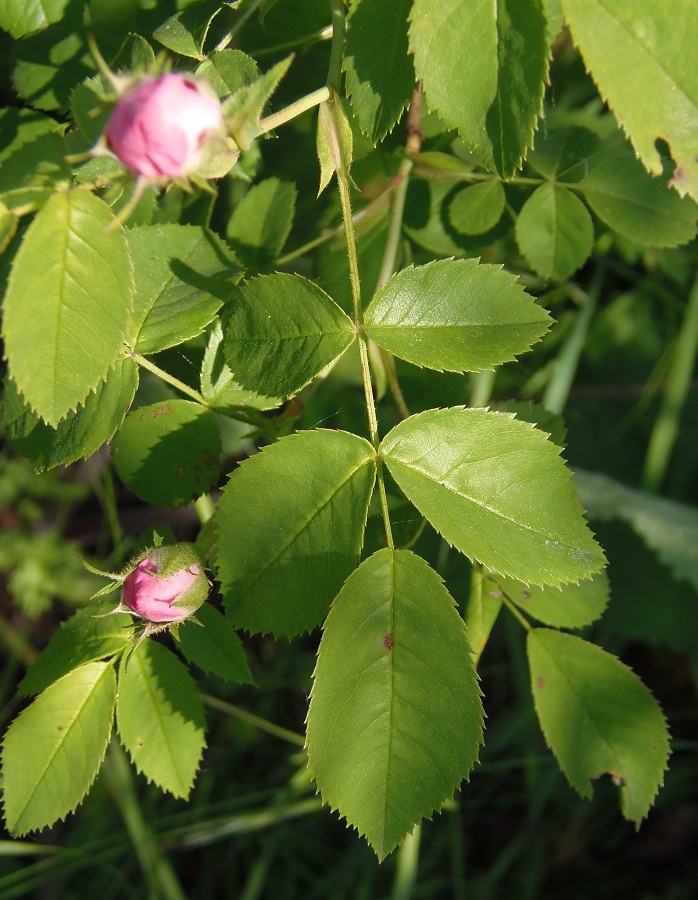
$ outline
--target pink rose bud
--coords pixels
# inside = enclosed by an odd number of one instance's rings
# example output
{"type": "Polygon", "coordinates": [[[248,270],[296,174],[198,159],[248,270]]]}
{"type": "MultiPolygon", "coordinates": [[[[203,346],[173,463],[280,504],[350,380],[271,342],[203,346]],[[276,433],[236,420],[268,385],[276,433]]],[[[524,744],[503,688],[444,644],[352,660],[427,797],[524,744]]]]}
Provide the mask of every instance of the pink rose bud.
{"type": "Polygon", "coordinates": [[[206,159],[207,144],[213,139],[224,140],[226,133],[220,102],[214,92],[204,83],[180,74],[170,73],[142,81],[126,91],[116,104],[107,125],[106,136],[110,149],[134,174],[148,178],[172,178],[184,177],[195,173],[206,159]]]}
{"type": "Polygon", "coordinates": [[[172,547],[153,547],[126,577],[123,584],[123,608],[145,620],[158,623],[176,622],[192,614],[204,601],[208,593],[208,582],[193,551],[186,545],[179,544],[172,547]]]}

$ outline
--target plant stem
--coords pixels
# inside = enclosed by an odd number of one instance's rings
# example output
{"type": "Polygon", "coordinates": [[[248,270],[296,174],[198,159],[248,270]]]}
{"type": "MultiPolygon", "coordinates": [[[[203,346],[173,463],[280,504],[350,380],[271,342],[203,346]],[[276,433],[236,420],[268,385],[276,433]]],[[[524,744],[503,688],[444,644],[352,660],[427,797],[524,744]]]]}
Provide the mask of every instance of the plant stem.
{"type": "Polygon", "coordinates": [[[376,291],[383,287],[395,271],[402,229],[406,194],[409,182],[409,176],[414,166],[414,160],[407,156],[402,161],[395,179],[396,186],[392,198],[388,231],[381,267],[376,285],[376,291]]]}
{"type": "Polygon", "coordinates": [[[665,477],[680,425],[681,417],[689,390],[698,350],[698,277],[692,287],[684,317],[674,350],[667,382],[667,389],[652,430],[644,466],[642,483],[645,490],[655,492],[659,490],[665,477]]]}
{"type": "Polygon", "coordinates": [[[168,860],[148,826],[143,815],[134,787],[132,774],[125,753],[117,741],[112,741],[104,766],[105,774],[113,797],[123,818],[133,846],[149,885],[151,896],[172,900],[187,900],[185,895],[168,860]]]}
{"type": "Polygon", "coordinates": [[[300,747],[305,747],[305,742],[303,736],[279,726],[241,708],[218,699],[209,695],[202,695],[202,699],[205,704],[221,711],[257,728],[300,747]]]}
{"type": "Polygon", "coordinates": [[[486,407],[490,400],[496,377],[496,370],[484,370],[473,375],[471,384],[471,388],[470,406],[476,408],[486,407]]]}
{"type": "Polygon", "coordinates": [[[331,9],[332,27],[332,42],[330,59],[326,84],[338,92],[341,82],[341,71],[346,27],[344,5],[343,0],[329,0],[331,9]]]}
{"type": "Polygon", "coordinates": [[[510,600],[506,594],[502,591],[501,599],[503,604],[508,610],[517,620],[527,632],[531,630],[531,625],[519,611],[515,604],[510,600]]]}
{"type": "Polygon", "coordinates": [[[417,824],[409,835],[405,839],[399,848],[397,858],[396,875],[390,900],[408,900],[412,897],[417,878],[421,832],[421,825],[417,824]]]}
{"type": "Polygon", "coordinates": [[[148,359],[134,352],[131,355],[137,364],[158,377],[192,399],[196,402],[203,406],[208,407],[209,405],[203,396],[197,391],[148,360],[148,359]]]}
{"type": "Polygon", "coordinates": [[[572,330],[555,362],[552,378],[545,392],[543,399],[544,406],[552,412],[561,414],[565,407],[579,362],[592,317],[599,299],[606,271],[605,264],[601,262],[594,276],[583,306],[578,314],[572,330]]]}
{"type": "Polygon", "coordinates": [[[288,106],[260,120],[259,124],[260,134],[273,130],[323,102],[327,101],[330,96],[330,91],[327,86],[323,86],[315,91],[297,100],[288,106]]]}

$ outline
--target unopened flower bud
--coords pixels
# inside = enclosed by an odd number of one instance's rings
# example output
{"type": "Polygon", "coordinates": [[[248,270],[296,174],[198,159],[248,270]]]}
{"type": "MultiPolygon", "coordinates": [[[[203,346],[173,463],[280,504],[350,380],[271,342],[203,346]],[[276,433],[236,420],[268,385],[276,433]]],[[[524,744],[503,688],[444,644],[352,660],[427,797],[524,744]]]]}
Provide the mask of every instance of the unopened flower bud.
{"type": "Polygon", "coordinates": [[[141,618],[154,623],[170,623],[180,621],[195,612],[207,598],[209,588],[208,581],[198,557],[189,544],[177,544],[173,546],[161,546],[150,549],[125,578],[123,584],[123,600],[122,607],[141,618]]]}
{"type": "Polygon", "coordinates": [[[216,95],[204,82],[176,73],[169,73],[144,80],[127,90],[115,105],[107,126],[106,137],[109,148],[124,165],[136,175],[151,179],[173,179],[193,175],[206,163],[210,142],[222,143],[227,135],[220,103],[216,95]]]}

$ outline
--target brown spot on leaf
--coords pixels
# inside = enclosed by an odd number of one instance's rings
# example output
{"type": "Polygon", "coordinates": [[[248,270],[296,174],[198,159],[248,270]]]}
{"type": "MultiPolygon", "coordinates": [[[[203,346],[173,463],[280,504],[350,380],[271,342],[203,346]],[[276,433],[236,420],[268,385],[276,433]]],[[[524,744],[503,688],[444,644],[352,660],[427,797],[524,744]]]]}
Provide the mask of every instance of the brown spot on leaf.
{"type": "Polygon", "coordinates": [[[526,589],[521,590],[521,595],[523,599],[529,599],[530,597],[530,591],[526,589]]]}
{"type": "Polygon", "coordinates": [[[172,414],[172,409],[168,406],[162,406],[155,409],[151,409],[150,412],[151,417],[155,418],[161,415],[172,414]]]}
{"type": "Polygon", "coordinates": [[[544,688],[545,684],[545,679],[541,676],[539,676],[537,680],[537,685],[539,689],[540,689],[544,688]]]}
{"type": "Polygon", "coordinates": [[[496,599],[501,599],[504,593],[500,590],[489,590],[488,595],[496,599]]]}
{"type": "Polygon", "coordinates": [[[394,645],[393,634],[387,634],[383,639],[383,643],[387,650],[392,650],[394,645]]]}

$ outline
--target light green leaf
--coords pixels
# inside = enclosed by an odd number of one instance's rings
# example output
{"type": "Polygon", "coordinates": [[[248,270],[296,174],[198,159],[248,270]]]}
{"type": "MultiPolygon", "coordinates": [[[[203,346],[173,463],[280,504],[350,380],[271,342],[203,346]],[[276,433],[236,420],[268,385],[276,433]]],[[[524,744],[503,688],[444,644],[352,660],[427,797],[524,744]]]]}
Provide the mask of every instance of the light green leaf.
{"type": "Polygon", "coordinates": [[[3,739],[2,764],[5,819],[8,830],[16,836],[47,827],[76,809],[93,783],[104,757],[111,732],[116,692],[116,681],[112,665],[104,662],[91,662],[74,670],[53,684],[16,718],[3,739]]]}
{"type": "Polygon", "coordinates": [[[221,10],[223,6],[216,0],[196,0],[184,9],[171,16],[153,32],[153,37],[161,44],[170,50],[184,56],[201,60],[203,56],[203,47],[212,21],[221,10]]]}
{"type": "Polygon", "coordinates": [[[407,23],[411,0],[353,0],[347,19],[347,37],[343,63],[346,74],[346,90],[361,129],[376,145],[393,128],[410,101],[415,84],[415,75],[412,60],[408,54],[407,23]]]}
{"type": "Polygon", "coordinates": [[[547,312],[535,303],[513,276],[496,265],[480,264],[477,259],[436,261],[414,268],[410,266],[392,277],[376,294],[366,313],[365,330],[368,337],[397,356],[415,364],[440,370],[459,371],[479,371],[509,361],[529,349],[548,330],[550,319],[547,312]]]}
{"type": "Polygon", "coordinates": [[[295,185],[277,178],[269,178],[252,187],[235,208],[227,227],[226,236],[237,257],[247,269],[260,270],[270,265],[279,254],[287,239],[293,222],[297,193],[295,185]]]}
{"type": "Polygon", "coordinates": [[[138,771],[154,784],[177,797],[186,799],[189,795],[206,745],[204,734],[206,725],[203,706],[195,683],[184,665],[167,649],[153,640],[144,640],[128,658],[127,664],[120,669],[116,713],[119,736],[138,771]]]}
{"type": "Polygon", "coordinates": [[[188,660],[206,672],[211,673],[234,683],[255,684],[241,641],[229,621],[208,602],[196,610],[195,621],[187,620],[178,628],[182,651],[188,660]]]}
{"type": "Polygon", "coordinates": [[[353,324],[348,317],[320,287],[298,275],[276,273],[251,279],[238,289],[225,314],[224,329],[224,351],[227,361],[237,380],[243,387],[270,396],[287,396],[297,392],[344,352],[355,339],[353,324]]]}
{"type": "Polygon", "coordinates": [[[180,398],[139,408],[129,413],[112,444],[112,455],[116,472],[124,484],[139,498],[152,505],[179,509],[216,485],[219,474],[221,447],[220,430],[214,413],[195,403],[180,398]]]}
{"type": "Polygon", "coordinates": [[[333,95],[329,101],[321,103],[318,110],[318,121],[316,141],[316,147],[321,170],[318,197],[329,184],[334,172],[348,176],[351,166],[353,155],[353,136],[348,117],[340,99],[337,95],[333,95]]]}
{"type": "Polygon", "coordinates": [[[333,604],[324,629],[316,667],[307,727],[308,764],[325,802],[340,812],[370,843],[380,860],[393,850],[422,818],[429,817],[451,798],[476,761],[483,730],[483,713],[465,627],[441,578],[422,559],[409,551],[382,550],[366,560],[349,578],[333,604]]]}
{"type": "Polygon", "coordinates": [[[196,70],[197,76],[205,77],[220,97],[226,97],[238,89],[253,82],[260,74],[259,69],[254,59],[243,52],[235,49],[225,49],[221,51],[214,51],[209,56],[196,70]]]}
{"type": "Polygon", "coordinates": [[[474,567],[471,578],[470,592],[465,607],[464,617],[473,656],[473,662],[476,667],[502,607],[501,590],[496,582],[486,576],[484,572],[478,567],[474,567]]]}
{"type": "Polygon", "coordinates": [[[282,404],[283,399],[266,397],[253,391],[247,391],[235,382],[233,374],[225,361],[222,344],[223,336],[220,320],[217,320],[211,331],[202,363],[201,376],[201,393],[209,405],[217,411],[225,413],[245,406],[260,410],[274,409],[282,404]]]}
{"type": "Polygon", "coordinates": [[[242,151],[249,150],[254,140],[261,134],[260,121],[266,105],[290,66],[293,57],[288,57],[278,63],[254,81],[239,88],[224,102],[223,110],[229,132],[242,151]]]}
{"type": "Polygon", "coordinates": [[[448,215],[451,226],[461,234],[470,235],[478,235],[487,232],[498,223],[505,208],[506,198],[503,186],[500,181],[493,180],[469,186],[457,192],[451,200],[448,206],[448,215]]]}
{"type": "Polygon", "coordinates": [[[118,604],[118,595],[114,594],[113,598],[91,603],[77,612],[62,624],[19,684],[19,693],[26,695],[40,693],[56,681],[82,665],[112,656],[125,650],[132,632],[133,619],[127,614],[106,615],[118,604]]]}
{"type": "Polygon", "coordinates": [[[240,268],[223,241],[207,229],[189,225],[166,224],[141,226],[128,229],[127,234],[136,272],[136,293],[135,310],[128,340],[140,354],[152,354],[179,344],[201,333],[212,320],[223,302],[229,298],[240,275],[240,268]]]}
{"type": "Polygon", "coordinates": [[[512,579],[498,578],[499,584],[509,599],[526,612],[539,621],[558,628],[577,629],[596,621],[603,613],[609,601],[609,583],[607,573],[603,570],[591,579],[585,579],[576,584],[566,584],[559,587],[542,587],[526,585],[512,579]]]}
{"type": "Polygon", "coordinates": [[[529,631],[527,643],[534,701],[543,733],[571,785],[586,799],[592,796],[590,780],[608,772],[620,790],[622,814],[639,825],[646,815],[661,784],[669,753],[667,725],[656,700],[637,676],[614,656],[578,637],[548,629],[539,628],[529,631]]]}
{"type": "Polygon", "coordinates": [[[0,110],[0,171],[4,172],[6,161],[21,145],[32,141],[39,136],[51,132],[62,132],[63,128],[55,119],[50,116],[35,110],[7,107],[0,110]]]}
{"type": "Polygon", "coordinates": [[[311,629],[322,622],[332,600],[358,561],[376,472],[374,449],[364,439],[341,431],[316,430],[297,433],[265,448],[234,471],[218,503],[215,518],[218,530],[217,568],[225,606],[233,626],[251,631],[291,636],[311,629]]]}
{"type": "Polygon", "coordinates": [[[108,206],[93,194],[83,191],[54,195],[39,212],[27,231],[15,258],[4,303],[3,333],[10,374],[29,405],[53,427],[104,380],[120,354],[132,309],[133,287],[132,265],[125,236],[120,228],[113,228],[115,220],[108,206]]]}
{"type": "Polygon", "coordinates": [[[27,34],[44,29],[50,25],[60,21],[70,0],[0,0],[0,27],[7,31],[15,39],[22,37],[27,34]]]}
{"type": "Polygon", "coordinates": [[[671,7],[637,0],[561,0],[562,8],[573,37],[603,97],[630,138],[637,153],[650,174],[662,176],[663,166],[655,141],[659,138],[668,144],[676,165],[672,182],[681,195],[689,193],[698,202],[698,160],[696,156],[696,134],[698,130],[698,71],[694,63],[694,51],[698,43],[698,18],[695,14],[694,0],[673,0],[671,7]]]}
{"type": "Polygon", "coordinates": [[[659,497],[628,487],[600,473],[577,472],[574,478],[590,518],[602,520],[617,518],[626,521],[677,578],[686,580],[698,591],[698,509],[675,501],[659,497]]]}
{"type": "Polygon", "coordinates": [[[37,135],[32,139],[16,146],[14,152],[6,157],[0,166],[0,198],[7,208],[20,216],[34,211],[39,208],[51,198],[59,186],[67,184],[71,176],[70,170],[65,161],[67,147],[62,136],[53,131],[37,135]]]}
{"type": "Polygon", "coordinates": [[[83,137],[89,146],[94,146],[104,132],[114,105],[113,97],[108,97],[108,86],[105,79],[101,74],[86,79],[72,90],[70,100],[71,114],[83,137]]]}
{"type": "Polygon", "coordinates": [[[14,448],[33,463],[36,469],[40,471],[60,465],[67,465],[81,458],[87,458],[112,438],[121,425],[134,397],[138,384],[138,366],[131,358],[125,358],[117,361],[106,377],[75,412],[70,412],[54,428],[38,417],[22,400],[11,380],[6,381],[3,399],[3,417],[7,430],[7,438],[14,448]]]}
{"type": "Polygon", "coordinates": [[[19,220],[18,216],[12,212],[0,200],[0,255],[4,252],[17,231],[19,220]]]}
{"type": "Polygon", "coordinates": [[[681,198],[667,186],[665,178],[649,176],[621,134],[616,132],[588,161],[588,174],[579,183],[578,187],[593,210],[605,223],[625,237],[646,245],[661,247],[672,247],[686,243],[695,236],[698,217],[698,205],[688,197],[681,198]]]}
{"type": "Polygon", "coordinates": [[[586,262],[593,249],[594,231],[591,216],[582,202],[567,189],[558,185],[549,183],[538,187],[523,205],[516,222],[516,238],[519,248],[533,269],[542,277],[559,281],[567,279],[586,262]]]}
{"type": "Polygon", "coordinates": [[[427,411],[403,421],[384,438],[379,451],[387,467],[408,498],[450,544],[491,570],[528,583],[556,585],[589,577],[601,570],[606,560],[585,523],[569,472],[559,456],[561,450],[533,427],[507,414],[460,408],[427,411]]]}
{"type": "Polygon", "coordinates": [[[532,145],[536,121],[541,112],[549,55],[546,21],[541,0],[503,0],[495,4],[485,0],[415,0],[411,16],[410,43],[414,52],[416,75],[422,79],[430,108],[436,110],[448,126],[456,128],[469,148],[476,152],[484,164],[506,178],[511,178],[532,145]]]}

